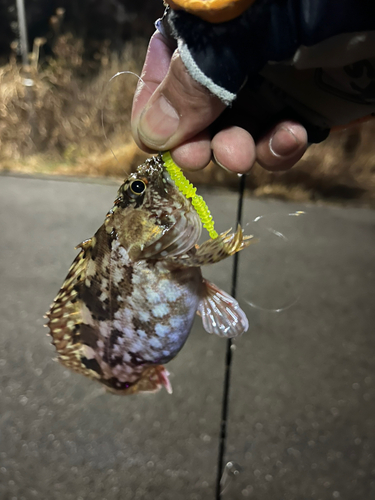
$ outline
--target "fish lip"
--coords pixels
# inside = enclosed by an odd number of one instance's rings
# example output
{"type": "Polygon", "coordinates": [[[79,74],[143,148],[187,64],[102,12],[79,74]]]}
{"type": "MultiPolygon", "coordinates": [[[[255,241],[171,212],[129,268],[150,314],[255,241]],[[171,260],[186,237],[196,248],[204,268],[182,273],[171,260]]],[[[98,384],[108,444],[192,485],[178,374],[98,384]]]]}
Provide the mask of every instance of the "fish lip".
{"type": "Polygon", "coordinates": [[[164,169],[163,174],[162,174],[164,179],[171,185],[175,186],[175,182],[172,179],[170,175],[166,169],[164,169]]]}

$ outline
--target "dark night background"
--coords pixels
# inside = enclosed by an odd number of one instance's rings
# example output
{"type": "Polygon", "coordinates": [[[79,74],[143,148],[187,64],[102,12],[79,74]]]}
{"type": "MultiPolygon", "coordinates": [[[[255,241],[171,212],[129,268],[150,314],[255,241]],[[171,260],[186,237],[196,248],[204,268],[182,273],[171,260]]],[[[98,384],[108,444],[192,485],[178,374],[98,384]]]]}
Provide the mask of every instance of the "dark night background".
{"type": "MultiPolygon", "coordinates": [[[[47,36],[51,31],[51,18],[59,7],[65,9],[65,13],[63,29],[68,29],[88,41],[107,39],[111,40],[113,48],[120,49],[123,42],[134,37],[149,37],[154,28],[153,23],[163,13],[163,6],[161,1],[149,0],[107,0],[65,0],[26,0],[25,5],[30,45],[34,37],[47,36]]],[[[17,38],[17,13],[15,0],[0,0],[0,54],[6,56],[10,50],[10,43],[17,38]]]]}

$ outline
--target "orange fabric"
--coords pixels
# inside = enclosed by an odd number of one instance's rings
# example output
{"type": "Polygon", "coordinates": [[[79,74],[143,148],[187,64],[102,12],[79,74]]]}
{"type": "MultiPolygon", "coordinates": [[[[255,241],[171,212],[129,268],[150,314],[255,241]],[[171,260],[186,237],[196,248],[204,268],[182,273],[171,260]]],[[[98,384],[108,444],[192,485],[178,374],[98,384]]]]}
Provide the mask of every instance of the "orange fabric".
{"type": "Polygon", "coordinates": [[[357,125],[375,119],[375,116],[372,114],[366,116],[352,121],[344,125],[340,125],[332,127],[331,130],[332,131],[338,131],[343,130],[354,125],[357,125]]]}
{"type": "Polygon", "coordinates": [[[184,10],[206,21],[213,23],[219,23],[231,20],[239,16],[257,0],[164,0],[173,10],[184,10]]]}

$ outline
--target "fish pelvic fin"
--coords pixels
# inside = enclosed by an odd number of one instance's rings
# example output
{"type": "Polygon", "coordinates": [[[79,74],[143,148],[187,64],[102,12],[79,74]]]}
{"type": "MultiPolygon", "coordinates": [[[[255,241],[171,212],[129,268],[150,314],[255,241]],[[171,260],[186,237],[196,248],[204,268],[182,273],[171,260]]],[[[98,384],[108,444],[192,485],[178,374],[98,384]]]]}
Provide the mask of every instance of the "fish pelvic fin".
{"type": "Polygon", "coordinates": [[[228,294],[209,281],[204,279],[203,282],[204,287],[203,296],[199,304],[197,314],[201,316],[204,329],[209,333],[218,335],[219,337],[230,338],[238,337],[248,330],[248,319],[236,300],[228,294]]]}

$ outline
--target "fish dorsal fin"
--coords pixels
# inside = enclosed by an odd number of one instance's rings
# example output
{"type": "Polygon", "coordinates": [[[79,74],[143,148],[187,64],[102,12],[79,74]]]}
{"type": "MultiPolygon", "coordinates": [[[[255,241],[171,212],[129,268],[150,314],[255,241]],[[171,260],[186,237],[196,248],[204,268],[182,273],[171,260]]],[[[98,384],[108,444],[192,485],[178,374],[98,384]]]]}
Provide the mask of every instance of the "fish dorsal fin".
{"type": "Polygon", "coordinates": [[[231,338],[240,336],[248,330],[248,321],[246,316],[235,299],[212,283],[204,279],[203,281],[204,287],[203,296],[198,307],[198,313],[202,318],[202,322],[205,329],[208,333],[215,334],[221,337],[231,338]]]}

